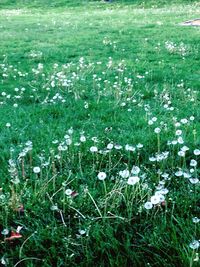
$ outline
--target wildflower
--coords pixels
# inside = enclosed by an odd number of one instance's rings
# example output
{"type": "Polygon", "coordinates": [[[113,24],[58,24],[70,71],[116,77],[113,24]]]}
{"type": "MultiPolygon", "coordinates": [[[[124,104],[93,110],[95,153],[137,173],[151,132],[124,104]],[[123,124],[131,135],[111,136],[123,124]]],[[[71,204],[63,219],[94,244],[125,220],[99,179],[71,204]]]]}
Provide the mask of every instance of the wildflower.
{"type": "Polygon", "coordinates": [[[3,229],[1,232],[2,235],[8,235],[9,234],[9,230],[7,229],[3,229]]]}
{"type": "Polygon", "coordinates": [[[78,230],[80,235],[84,235],[86,232],[86,230],[78,229],[80,230],[78,230]]]}
{"type": "Polygon", "coordinates": [[[139,174],[140,170],[141,169],[137,166],[133,166],[131,172],[131,173],[135,175],[139,174]]]}
{"type": "Polygon", "coordinates": [[[152,209],[153,205],[151,202],[147,202],[144,204],[144,208],[148,210],[151,209],[152,209]]]}
{"type": "Polygon", "coordinates": [[[119,175],[123,178],[128,178],[130,174],[129,170],[125,169],[125,170],[119,172],[119,175]]]}
{"type": "Polygon", "coordinates": [[[183,171],[179,170],[180,171],[175,172],[175,176],[179,177],[183,175],[183,171]]]}
{"type": "Polygon", "coordinates": [[[122,149],[122,146],[118,144],[117,144],[113,147],[118,150],[122,149]]]}
{"type": "Polygon", "coordinates": [[[190,116],[189,120],[190,119],[192,121],[196,118],[194,116],[190,116]]]}
{"type": "Polygon", "coordinates": [[[189,121],[185,118],[183,119],[181,119],[181,123],[183,124],[187,124],[188,122],[189,121]]]}
{"type": "Polygon", "coordinates": [[[192,184],[196,184],[199,183],[199,179],[197,178],[190,178],[189,180],[192,184]]]}
{"type": "Polygon", "coordinates": [[[195,167],[197,166],[197,161],[193,159],[190,161],[190,166],[195,167]]]}
{"type": "Polygon", "coordinates": [[[92,146],[91,148],[90,146],[90,152],[94,153],[97,152],[98,152],[98,148],[96,146],[92,146]]]}
{"type": "Polygon", "coordinates": [[[66,188],[65,193],[67,196],[71,196],[71,195],[73,191],[71,189],[67,189],[66,188]]]}
{"type": "Polygon", "coordinates": [[[192,249],[198,249],[200,245],[200,244],[198,240],[195,240],[193,241],[189,244],[189,247],[192,249]]]}
{"type": "Polygon", "coordinates": [[[86,137],[82,135],[80,138],[81,143],[82,142],[86,142],[86,137]]]}
{"type": "Polygon", "coordinates": [[[112,149],[114,145],[111,143],[110,142],[107,146],[107,149],[111,150],[112,149]]]}
{"type": "Polygon", "coordinates": [[[40,167],[34,167],[33,170],[34,173],[36,174],[40,173],[41,170],[40,167]]]}
{"type": "Polygon", "coordinates": [[[155,195],[151,197],[151,203],[155,205],[159,203],[160,201],[160,197],[155,195]]]}
{"type": "Polygon", "coordinates": [[[178,152],[178,156],[183,157],[185,156],[185,151],[182,151],[182,150],[178,152]]]}
{"type": "Polygon", "coordinates": [[[133,176],[129,177],[129,178],[127,182],[127,184],[132,185],[137,184],[135,183],[139,182],[140,178],[137,176],[133,176]]]}
{"type": "Polygon", "coordinates": [[[177,140],[177,141],[179,144],[183,144],[184,142],[183,138],[179,136],[177,140]]]}
{"type": "Polygon", "coordinates": [[[185,152],[189,150],[190,149],[186,146],[183,146],[181,149],[181,151],[185,152]]]}
{"type": "Polygon", "coordinates": [[[200,219],[197,217],[193,217],[195,218],[192,218],[193,223],[199,223],[200,221],[200,219]]]}
{"type": "Polygon", "coordinates": [[[157,128],[154,129],[154,131],[157,135],[158,134],[161,132],[161,129],[157,127],[157,128]]]}
{"type": "Polygon", "coordinates": [[[195,149],[193,152],[195,156],[196,154],[196,156],[200,155],[200,150],[199,149],[195,149]]]}
{"type": "Polygon", "coordinates": [[[59,210],[57,204],[56,205],[52,205],[50,209],[53,211],[55,211],[59,210]]]}
{"type": "Polygon", "coordinates": [[[132,146],[128,144],[125,145],[125,150],[134,152],[135,151],[135,147],[132,146]]]}
{"type": "Polygon", "coordinates": [[[99,180],[105,180],[106,176],[107,176],[105,172],[99,172],[97,177],[98,177],[99,180]]]}
{"type": "Polygon", "coordinates": [[[6,127],[8,128],[12,126],[11,125],[10,123],[6,123],[6,127]]]}
{"type": "Polygon", "coordinates": [[[180,136],[182,134],[182,130],[176,130],[176,133],[174,133],[178,136],[180,136]]]}

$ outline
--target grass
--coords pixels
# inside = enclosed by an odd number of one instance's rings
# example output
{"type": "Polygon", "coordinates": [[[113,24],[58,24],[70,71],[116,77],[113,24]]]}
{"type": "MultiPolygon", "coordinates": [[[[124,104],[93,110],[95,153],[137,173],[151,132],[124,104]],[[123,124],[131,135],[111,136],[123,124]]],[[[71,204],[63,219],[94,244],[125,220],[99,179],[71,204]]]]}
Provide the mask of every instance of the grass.
{"type": "Polygon", "coordinates": [[[199,69],[200,50],[199,39],[199,27],[181,27],[179,23],[199,16],[200,6],[198,2],[192,1],[115,1],[108,3],[96,1],[18,1],[2,0],[0,4],[0,114],[1,118],[0,155],[0,212],[0,256],[2,266],[93,266],[96,262],[97,266],[198,266],[200,194],[199,183],[200,124],[199,95],[200,74],[199,69]],[[17,231],[22,236],[12,241],[10,237],[17,231]]]}

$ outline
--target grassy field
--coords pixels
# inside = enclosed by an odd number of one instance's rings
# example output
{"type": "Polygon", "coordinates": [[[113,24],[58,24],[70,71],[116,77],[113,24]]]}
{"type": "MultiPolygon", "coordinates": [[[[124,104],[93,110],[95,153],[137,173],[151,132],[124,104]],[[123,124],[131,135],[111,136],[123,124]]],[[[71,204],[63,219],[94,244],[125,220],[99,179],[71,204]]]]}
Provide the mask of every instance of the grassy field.
{"type": "Polygon", "coordinates": [[[199,266],[200,228],[200,184],[199,180],[200,146],[200,27],[181,26],[181,22],[200,17],[200,3],[196,1],[113,1],[109,3],[98,1],[66,1],[62,0],[22,1],[0,0],[0,171],[0,265],[5,266],[114,266],[195,267],[199,266]]]}

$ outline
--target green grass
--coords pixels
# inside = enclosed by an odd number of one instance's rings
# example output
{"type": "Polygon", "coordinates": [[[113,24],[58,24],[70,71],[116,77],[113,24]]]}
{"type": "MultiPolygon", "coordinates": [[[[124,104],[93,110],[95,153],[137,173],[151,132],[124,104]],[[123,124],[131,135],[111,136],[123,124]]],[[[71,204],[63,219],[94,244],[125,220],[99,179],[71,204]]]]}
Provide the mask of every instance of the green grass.
{"type": "Polygon", "coordinates": [[[199,223],[193,223],[195,217],[200,217],[199,162],[199,155],[194,155],[194,150],[200,149],[199,92],[200,79],[199,62],[200,58],[199,27],[180,27],[181,22],[199,17],[200,5],[195,1],[115,1],[108,3],[97,1],[18,1],[0,0],[0,127],[1,131],[0,140],[0,258],[3,266],[92,266],[158,266],[169,267],[173,266],[194,267],[199,266],[198,255],[198,248],[191,249],[190,245],[193,240],[199,241],[199,223]],[[161,190],[158,203],[147,211],[146,203],[161,190]],[[22,227],[20,232],[22,237],[15,241],[6,240],[18,226],[22,227]],[[132,185],[128,184],[130,175],[139,177],[139,181],[132,185]],[[97,175],[102,172],[107,174],[104,181],[99,180],[97,175]],[[130,173],[134,165],[140,168],[140,173],[130,173]],[[98,147],[98,152],[90,152],[92,147],[98,147]],[[34,167],[41,167],[38,174],[34,172],[34,167]],[[186,148],[185,156],[178,155],[186,148]],[[125,175],[124,170],[129,170],[129,174],[125,175]],[[3,235],[7,228],[9,234],[3,235]],[[19,209],[22,204],[24,212],[19,209]],[[155,129],[162,132],[156,134],[155,129]]]}

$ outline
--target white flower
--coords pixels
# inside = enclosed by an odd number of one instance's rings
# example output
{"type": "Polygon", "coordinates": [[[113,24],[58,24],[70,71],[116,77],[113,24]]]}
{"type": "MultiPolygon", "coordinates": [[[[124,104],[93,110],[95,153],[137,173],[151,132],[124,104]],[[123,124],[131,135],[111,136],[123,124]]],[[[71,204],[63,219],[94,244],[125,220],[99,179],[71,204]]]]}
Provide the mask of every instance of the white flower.
{"type": "Polygon", "coordinates": [[[118,150],[122,149],[122,146],[118,144],[117,144],[113,147],[118,150]]]}
{"type": "Polygon", "coordinates": [[[192,184],[196,184],[199,183],[199,179],[197,178],[190,178],[189,180],[192,184]]]}
{"type": "Polygon", "coordinates": [[[143,147],[143,144],[139,143],[138,145],[137,143],[137,148],[139,149],[143,147]]]}
{"type": "Polygon", "coordinates": [[[95,153],[93,152],[98,152],[98,148],[96,146],[92,146],[91,148],[90,146],[90,152],[95,153]]]}
{"type": "Polygon", "coordinates": [[[66,188],[65,193],[67,196],[71,196],[72,192],[72,190],[71,189],[67,189],[66,188]]]}
{"type": "Polygon", "coordinates": [[[192,121],[196,118],[194,116],[190,116],[190,120],[192,121]]]}
{"type": "Polygon", "coordinates": [[[183,175],[183,171],[179,170],[180,171],[175,172],[175,176],[179,177],[183,175]]]}
{"type": "Polygon", "coordinates": [[[157,120],[156,116],[155,118],[154,116],[152,119],[153,122],[156,122],[157,120]]]}
{"type": "Polygon", "coordinates": [[[133,166],[131,172],[131,173],[135,175],[139,174],[140,170],[141,169],[137,166],[133,166]]]}
{"type": "Polygon", "coordinates": [[[176,133],[174,133],[178,136],[180,136],[182,134],[182,130],[176,130],[176,133]]]}
{"type": "Polygon", "coordinates": [[[193,217],[195,218],[192,218],[193,223],[199,223],[200,221],[200,219],[197,217],[193,217]]]}
{"type": "Polygon", "coordinates": [[[184,142],[183,138],[182,137],[178,137],[177,141],[179,144],[183,144],[184,142]]]}
{"type": "Polygon", "coordinates": [[[193,159],[190,161],[190,166],[195,167],[197,166],[197,161],[193,159]]]}
{"type": "Polygon", "coordinates": [[[125,149],[125,150],[134,152],[135,151],[135,147],[132,146],[128,144],[126,144],[125,149]]]}
{"type": "Polygon", "coordinates": [[[198,240],[195,240],[189,244],[189,247],[192,249],[198,249],[200,245],[200,244],[198,240]]]}
{"type": "Polygon", "coordinates": [[[181,148],[182,149],[180,150],[185,152],[189,150],[190,149],[186,146],[184,146],[181,148]]]}
{"type": "Polygon", "coordinates": [[[189,121],[185,118],[183,119],[181,119],[181,123],[183,124],[187,124],[188,122],[189,121]]]}
{"type": "Polygon", "coordinates": [[[99,172],[97,177],[98,177],[99,180],[105,180],[106,176],[107,176],[105,172],[99,172]]]}
{"type": "Polygon", "coordinates": [[[159,203],[160,201],[160,197],[155,195],[151,197],[151,203],[155,205],[159,203]]]}
{"type": "Polygon", "coordinates": [[[152,209],[153,205],[151,202],[147,202],[144,204],[144,208],[148,210],[151,209],[152,209]]]}
{"type": "Polygon", "coordinates": [[[6,127],[9,127],[7,128],[11,127],[11,124],[10,123],[6,123],[6,127]]]}
{"type": "Polygon", "coordinates": [[[195,149],[193,152],[195,156],[196,154],[196,156],[200,155],[200,150],[199,149],[195,149]]]}
{"type": "Polygon", "coordinates": [[[107,146],[107,149],[111,150],[112,149],[114,145],[111,143],[110,142],[107,146]]]}
{"type": "Polygon", "coordinates": [[[129,178],[127,182],[127,184],[132,185],[133,185],[139,182],[140,178],[137,176],[133,176],[129,177],[129,178]]]}
{"type": "Polygon", "coordinates": [[[86,137],[82,135],[80,138],[81,143],[82,142],[85,142],[86,141],[86,137]]]}
{"type": "Polygon", "coordinates": [[[86,230],[78,229],[80,230],[78,230],[80,235],[84,235],[86,232],[86,230]]]}
{"type": "Polygon", "coordinates": [[[41,170],[40,167],[34,167],[33,170],[34,173],[36,174],[40,173],[41,170]]]}
{"type": "Polygon", "coordinates": [[[128,178],[130,174],[129,170],[125,169],[127,170],[120,171],[119,174],[122,178],[128,178]]]}
{"type": "Polygon", "coordinates": [[[185,156],[185,151],[179,151],[178,154],[178,156],[183,157],[185,156]]]}
{"type": "Polygon", "coordinates": [[[154,131],[157,135],[158,134],[161,132],[161,129],[157,127],[157,128],[154,129],[154,131]]]}
{"type": "Polygon", "coordinates": [[[3,229],[1,232],[2,235],[8,235],[9,234],[9,230],[7,229],[3,229]]]}

